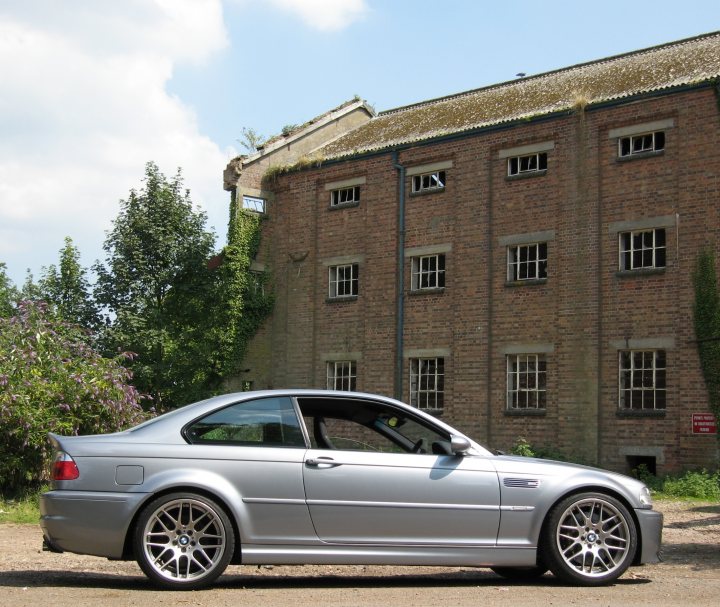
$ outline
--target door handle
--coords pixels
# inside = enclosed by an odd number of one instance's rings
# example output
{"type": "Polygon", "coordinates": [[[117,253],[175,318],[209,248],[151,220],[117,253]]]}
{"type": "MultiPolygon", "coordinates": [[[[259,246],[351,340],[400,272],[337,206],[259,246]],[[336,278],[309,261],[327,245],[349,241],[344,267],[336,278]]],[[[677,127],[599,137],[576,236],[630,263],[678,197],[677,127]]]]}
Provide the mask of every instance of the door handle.
{"type": "Polygon", "coordinates": [[[315,467],[329,468],[336,467],[342,464],[335,462],[331,457],[324,457],[322,456],[317,458],[309,458],[305,460],[305,465],[315,467]]]}

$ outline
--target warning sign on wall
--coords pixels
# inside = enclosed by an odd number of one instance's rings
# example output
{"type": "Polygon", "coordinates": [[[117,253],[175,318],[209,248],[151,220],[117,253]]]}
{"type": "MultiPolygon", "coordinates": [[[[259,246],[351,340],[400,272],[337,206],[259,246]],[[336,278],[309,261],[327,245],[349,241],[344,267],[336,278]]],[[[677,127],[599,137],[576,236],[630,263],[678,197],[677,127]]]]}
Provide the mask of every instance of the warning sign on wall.
{"type": "Polygon", "coordinates": [[[694,413],[692,416],[692,434],[717,434],[717,427],[716,420],[713,414],[705,413],[694,413]]]}

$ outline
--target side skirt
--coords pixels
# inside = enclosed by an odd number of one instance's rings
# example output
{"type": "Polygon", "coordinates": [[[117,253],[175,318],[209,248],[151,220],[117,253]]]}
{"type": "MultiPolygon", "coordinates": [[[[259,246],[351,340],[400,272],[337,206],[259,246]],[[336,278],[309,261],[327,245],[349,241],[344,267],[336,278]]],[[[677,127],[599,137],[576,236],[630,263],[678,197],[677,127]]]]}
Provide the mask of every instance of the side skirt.
{"type": "Polygon", "coordinates": [[[425,547],[343,546],[333,545],[311,546],[285,545],[254,545],[242,544],[242,563],[256,565],[293,565],[316,564],[355,565],[459,566],[469,566],[486,567],[493,566],[516,567],[534,566],[536,562],[536,548],[481,547],[469,548],[458,547],[448,548],[425,547]]]}

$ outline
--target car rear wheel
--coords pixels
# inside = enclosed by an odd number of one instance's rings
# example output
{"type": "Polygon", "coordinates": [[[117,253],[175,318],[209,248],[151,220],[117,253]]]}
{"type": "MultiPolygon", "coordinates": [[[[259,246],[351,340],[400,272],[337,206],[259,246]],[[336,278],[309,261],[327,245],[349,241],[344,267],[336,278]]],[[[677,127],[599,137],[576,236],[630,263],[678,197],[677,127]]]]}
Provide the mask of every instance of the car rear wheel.
{"type": "Polygon", "coordinates": [[[584,493],[571,496],[558,503],[551,511],[544,531],[542,544],[544,560],[555,575],[568,582],[590,586],[602,585],[612,582],[625,572],[632,562],[637,548],[637,531],[632,517],[626,507],[614,497],[600,493],[584,493]]]}
{"type": "Polygon", "coordinates": [[[235,542],[234,532],[230,520],[221,507],[212,500],[199,494],[175,494],[164,495],[148,504],[139,516],[134,535],[134,549],[138,564],[151,581],[164,588],[177,589],[197,589],[208,585],[224,572],[233,554],[235,542]]]}

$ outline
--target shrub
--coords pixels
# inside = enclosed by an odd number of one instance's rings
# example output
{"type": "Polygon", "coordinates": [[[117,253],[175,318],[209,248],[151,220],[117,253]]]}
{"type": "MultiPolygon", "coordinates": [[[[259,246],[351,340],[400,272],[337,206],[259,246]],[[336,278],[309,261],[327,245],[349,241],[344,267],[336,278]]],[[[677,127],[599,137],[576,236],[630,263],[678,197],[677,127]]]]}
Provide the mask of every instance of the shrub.
{"type": "Polygon", "coordinates": [[[513,455],[528,457],[536,457],[535,453],[532,447],[528,441],[523,437],[519,437],[516,441],[513,447],[510,452],[513,455]]]}
{"type": "Polygon", "coordinates": [[[510,452],[511,454],[515,455],[560,461],[570,461],[569,458],[555,448],[546,446],[533,446],[523,437],[519,437],[510,452]]]}
{"type": "Polygon", "coordinates": [[[48,432],[70,435],[89,434],[120,430],[141,421],[144,415],[139,403],[140,395],[129,383],[131,376],[118,359],[103,358],[90,346],[86,335],[80,328],[65,323],[54,316],[42,302],[20,302],[16,316],[0,319],[0,490],[13,491],[47,479],[51,455],[47,438],[48,432]]]}
{"type": "Polygon", "coordinates": [[[694,471],[686,472],[682,477],[669,477],[665,479],[662,485],[662,492],[665,496],[681,498],[694,498],[706,500],[720,500],[720,471],[712,474],[704,470],[698,472],[694,471]]]}

